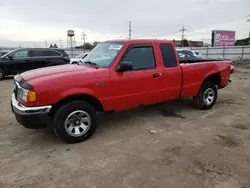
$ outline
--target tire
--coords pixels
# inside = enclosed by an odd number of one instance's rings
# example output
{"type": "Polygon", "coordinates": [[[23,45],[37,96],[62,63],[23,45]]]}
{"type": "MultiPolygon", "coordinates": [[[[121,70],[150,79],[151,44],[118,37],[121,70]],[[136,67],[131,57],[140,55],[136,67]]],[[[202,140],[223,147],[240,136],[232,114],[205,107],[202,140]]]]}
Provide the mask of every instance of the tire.
{"type": "Polygon", "coordinates": [[[97,118],[96,111],[94,107],[88,103],[84,101],[71,101],[66,104],[60,107],[56,112],[54,116],[53,121],[54,126],[53,128],[55,133],[61,140],[66,142],[69,143],[75,143],[84,141],[90,138],[95,131],[96,130],[97,122],[97,118]]]}
{"type": "Polygon", "coordinates": [[[209,82],[204,82],[201,87],[199,92],[197,96],[194,97],[194,101],[197,108],[200,109],[204,110],[211,109],[214,105],[216,103],[217,97],[217,87],[213,84],[209,82]]]}
{"type": "Polygon", "coordinates": [[[5,77],[5,72],[1,67],[0,69],[0,80],[3,80],[5,77]]]}
{"type": "Polygon", "coordinates": [[[75,61],[73,62],[71,63],[73,64],[79,64],[79,63],[75,61]]]}

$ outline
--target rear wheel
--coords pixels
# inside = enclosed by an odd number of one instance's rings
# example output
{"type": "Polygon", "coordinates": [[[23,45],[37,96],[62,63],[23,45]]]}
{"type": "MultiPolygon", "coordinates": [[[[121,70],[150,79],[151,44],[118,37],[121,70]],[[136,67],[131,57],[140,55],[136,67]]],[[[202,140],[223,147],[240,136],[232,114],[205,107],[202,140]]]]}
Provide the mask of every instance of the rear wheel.
{"type": "Polygon", "coordinates": [[[212,108],[216,102],[217,98],[217,87],[213,84],[209,82],[204,82],[201,87],[199,92],[197,96],[194,97],[194,101],[197,107],[197,108],[205,110],[208,109],[212,108]]]}
{"type": "Polygon", "coordinates": [[[0,70],[0,80],[3,80],[5,77],[5,73],[3,69],[1,67],[0,70]]]}
{"type": "Polygon", "coordinates": [[[71,101],[58,109],[54,117],[54,131],[59,138],[64,141],[69,143],[73,143],[80,142],[86,140],[91,137],[95,130],[97,125],[97,119],[96,112],[93,106],[88,103],[84,101],[71,101]]]}

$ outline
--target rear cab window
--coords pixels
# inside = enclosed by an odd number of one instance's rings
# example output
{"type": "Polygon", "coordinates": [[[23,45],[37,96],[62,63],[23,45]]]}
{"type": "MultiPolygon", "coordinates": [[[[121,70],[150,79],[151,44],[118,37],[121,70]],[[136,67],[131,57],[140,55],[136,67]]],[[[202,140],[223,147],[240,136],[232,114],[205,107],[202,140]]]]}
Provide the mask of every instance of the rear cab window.
{"type": "Polygon", "coordinates": [[[161,43],[159,44],[160,48],[162,57],[164,65],[164,67],[168,68],[169,67],[176,67],[177,65],[177,61],[175,51],[172,44],[170,43],[161,43]]]}

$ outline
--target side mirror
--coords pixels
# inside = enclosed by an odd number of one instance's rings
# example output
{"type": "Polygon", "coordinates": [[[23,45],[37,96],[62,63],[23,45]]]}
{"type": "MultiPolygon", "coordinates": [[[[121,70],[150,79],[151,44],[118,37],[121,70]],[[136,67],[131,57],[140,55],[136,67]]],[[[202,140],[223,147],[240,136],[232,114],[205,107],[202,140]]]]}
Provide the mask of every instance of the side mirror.
{"type": "Polygon", "coordinates": [[[8,58],[8,59],[12,60],[13,59],[13,55],[9,55],[8,58]]]}
{"type": "Polygon", "coordinates": [[[118,66],[117,68],[117,72],[123,72],[133,70],[133,67],[131,62],[126,61],[122,61],[118,66]]]}

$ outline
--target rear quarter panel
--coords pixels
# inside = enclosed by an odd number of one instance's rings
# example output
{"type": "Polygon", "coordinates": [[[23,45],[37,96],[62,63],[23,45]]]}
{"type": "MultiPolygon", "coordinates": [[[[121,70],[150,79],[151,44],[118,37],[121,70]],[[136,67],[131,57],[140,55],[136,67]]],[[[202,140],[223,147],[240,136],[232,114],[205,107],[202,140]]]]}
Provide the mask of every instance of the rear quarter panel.
{"type": "Polygon", "coordinates": [[[220,85],[223,85],[230,78],[230,74],[231,62],[229,61],[220,61],[216,62],[206,62],[187,64],[181,64],[181,65],[183,72],[183,87],[181,97],[189,97],[196,96],[199,91],[200,88],[205,79],[212,74],[219,73],[221,80],[220,85]]]}

